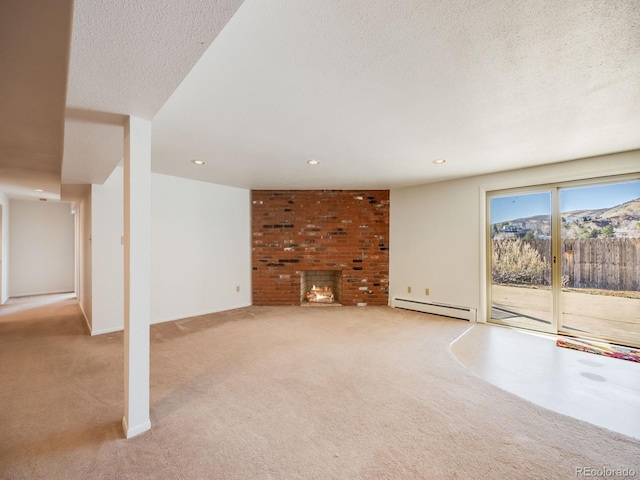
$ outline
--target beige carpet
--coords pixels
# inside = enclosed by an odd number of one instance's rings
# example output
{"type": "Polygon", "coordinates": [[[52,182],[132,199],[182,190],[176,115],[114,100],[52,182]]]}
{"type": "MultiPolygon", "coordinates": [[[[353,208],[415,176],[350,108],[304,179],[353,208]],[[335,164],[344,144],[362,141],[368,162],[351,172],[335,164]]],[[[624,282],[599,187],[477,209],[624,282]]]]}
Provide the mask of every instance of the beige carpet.
{"type": "Polygon", "coordinates": [[[255,307],[152,326],[151,373],[152,430],[132,440],[122,439],[122,334],[89,337],[75,301],[68,300],[26,312],[0,316],[0,478],[211,479],[450,479],[575,478],[576,467],[640,468],[640,442],[543,409],[484,382],[458,364],[449,351],[448,344],[469,327],[469,323],[381,307],[337,308],[255,307]]]}

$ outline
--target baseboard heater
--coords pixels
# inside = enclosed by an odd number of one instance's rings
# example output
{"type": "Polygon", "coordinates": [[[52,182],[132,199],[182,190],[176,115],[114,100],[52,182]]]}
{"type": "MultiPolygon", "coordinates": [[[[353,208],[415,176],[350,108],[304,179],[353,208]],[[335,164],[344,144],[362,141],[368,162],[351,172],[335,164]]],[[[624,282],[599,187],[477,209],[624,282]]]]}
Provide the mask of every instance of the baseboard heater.
{"type": "Polygon", "coordinates": [[[397,298],[393,297],[391,306],[394,308],[398,308],[444,316],[466,320],[472,322],[476,322],[476,309],[472,308],[438,303],[433,303],[397,298]]]}

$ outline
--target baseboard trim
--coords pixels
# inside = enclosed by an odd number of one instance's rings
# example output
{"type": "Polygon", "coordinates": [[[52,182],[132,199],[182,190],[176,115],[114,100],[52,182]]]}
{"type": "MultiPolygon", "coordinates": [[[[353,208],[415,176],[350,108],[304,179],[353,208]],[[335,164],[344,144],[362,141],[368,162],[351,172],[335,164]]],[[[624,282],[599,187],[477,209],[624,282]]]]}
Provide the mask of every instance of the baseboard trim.
{"type": "MultiPolygon", "coordinates": [[[[250,303],[242,305],[213,310],[204,311],[180,315],[151,321],[150,324],[151,325],[163,323],[180,320],[188,318],[211,314],[223,312],[251,306],[253,304],[250,303]]],[[[116,332],[124,330],[124,326],[115,327],[99,330],[95,330],[91,331],[91,335],[93,336],[116,332]]]]}
{"type": "Polygon", "coordinates": [[[177,316],[169,317],[151,321],[151,324],[157,324],[162,323],[179,320],[187,318],[205,315],[223,312],[248,307],[252,305],[251,303],[247,303],[236,306],[232,306],[219,309],[199,312],[184,314],[177,316]]]}
{"type": "Polygon", "coordinates": [[[151,425],[150,420],[146,420],[144,423],[139,424],[132,428],[129,428],[128,423],[126,417],[123,417],[122,424],[125,436],[125,438],[129,439],[141,434],[151,429],[151,425]]]}
{"type": "Polygon", "coordinates": [[[124,326],[120,327],[115,327],[98,330],[92,331],[91,335],[94,336],[110,333],[116,332],[124,330],[124,326]]]}
{"type": "Polygon", "coordinates": [[[32,296],[48,295],[57,294],[75,293],[73,289],[70,290],[63,290],[49,291],[41,292],[27,293],[11,294],[10,293],[9,298],[16,298],[32,296]]]}
{"type": "MultiPolygon", "coordinates": [[[[162,318],[158,320],[152,320],[150,325],[154,325],[160,323],[174,322],[177,320],[184,320],[185,318],[198,317],[202,315],[209,315],[213,313],[227,312],[230,310],[236,310],[239,308],[251,307],[251,303],[236,306],[223,308],[215,310],[209,310],[201,312],[189,313],[173,317],[162,318]]],[[[91,336],[100,335],[107,333],[120,332],[124,330],[124,326],[118,327],[106,328],[102,330],[91,330],[91,336]]]]}

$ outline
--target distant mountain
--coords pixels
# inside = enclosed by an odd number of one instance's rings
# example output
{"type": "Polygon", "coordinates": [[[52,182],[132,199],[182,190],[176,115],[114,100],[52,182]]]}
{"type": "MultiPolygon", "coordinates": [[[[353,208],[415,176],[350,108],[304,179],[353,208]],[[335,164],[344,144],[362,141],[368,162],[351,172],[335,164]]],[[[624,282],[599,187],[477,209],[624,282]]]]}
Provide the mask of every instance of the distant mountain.
{"type": "MultiPolygon", "coordinates": [[[[593,238],[607,236],[622,238],[640,238],[640,198],[638,198],[610,208],[577,210],[564,213],[562,220],[563,238],[593,238]]],[[[550,219],[548,215],[537,215],[503,222],[492,225],[492,238],[511,238],[515,236],[523,237],[527,236],[535,238],[547,238],[551,231],[550,219]]]]}
{"type": "Polygon", "coordinates": [[[615,207],[610,208],[605,212],[601,214],[601,218],[625,218],[631,220],[640,220],[640,198],[638,198],[633,200],[629,201],[615,207]]]}
{"type": "Polygon", "coordinates": [[[576,210],[564,213],[563,218],[567,221],[573,222],[574,221],[580,221],[580,220],[588,217],[593,218],[599,217],[610,209],[604,208],[605,209],[587,210],[576,210]]]}

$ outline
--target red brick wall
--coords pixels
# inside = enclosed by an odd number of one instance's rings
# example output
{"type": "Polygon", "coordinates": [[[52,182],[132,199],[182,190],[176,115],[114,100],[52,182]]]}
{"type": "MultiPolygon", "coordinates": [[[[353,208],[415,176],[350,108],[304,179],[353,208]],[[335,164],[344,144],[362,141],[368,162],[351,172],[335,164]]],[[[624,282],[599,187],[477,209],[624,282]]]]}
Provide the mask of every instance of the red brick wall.
{"type": "Polygon", "coordinates": [[[389,255],[389,191],[357,191],[323,190],[307,191],[292,190],[288,191],[252,191],[252,257],[253,305],[300,305],[300,272],[306,270],[341,270],[343,274],[342,283],[342,305],[354,306],[359,304],[376,305],[388,305],[389,255]]]}

